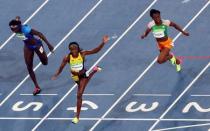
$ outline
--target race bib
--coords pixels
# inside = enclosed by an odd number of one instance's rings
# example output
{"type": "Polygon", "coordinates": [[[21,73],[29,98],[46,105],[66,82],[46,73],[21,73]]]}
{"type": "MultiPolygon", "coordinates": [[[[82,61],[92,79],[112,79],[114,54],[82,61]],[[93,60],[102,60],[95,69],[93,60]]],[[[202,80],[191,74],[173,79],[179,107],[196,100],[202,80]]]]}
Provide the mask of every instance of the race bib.
{"type": "Polygon", "coordinates": [[[40,45],[39,52],[41,53],[45,52],[44,51],[43,47],[41,46],[40,45]]]}
{"type": "Polygon", "coordinates": [[[17,33],[16,36],[17,37],[22,40],[23,40],[23,41],[28,39],[25,35],[21,33],[17,33]]]}
{"type": "Polygon", "coordinates": [[[163,38],[165,35],[164,31],[155,31],[154,33],[153,31],[153,36],[156,38],[163,38]]]}
{"type": "Polygon", "coordinates": [[[83,69],[83,63],[79,64],[71,64],[71,70],[77,72],[78,72],[83,69]]]}

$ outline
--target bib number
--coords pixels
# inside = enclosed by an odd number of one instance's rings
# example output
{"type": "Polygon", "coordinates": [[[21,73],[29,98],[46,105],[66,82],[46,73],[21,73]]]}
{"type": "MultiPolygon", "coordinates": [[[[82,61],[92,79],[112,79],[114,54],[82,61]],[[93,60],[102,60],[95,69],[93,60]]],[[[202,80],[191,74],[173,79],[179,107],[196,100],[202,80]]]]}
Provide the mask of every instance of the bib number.
{"type": "Polygon", "coordinates": [[[45,52],[44,51],[43,47],[41,46],[40,45],[39,52],[41,53],[45,52]]]}
{"type": "Polygon", "coordinates": [[[157,32],[153,32],[154,37],[157,38],[163,38],[165,35],[163,31],[159,31],[157,32]]]}
{"type": "Polygon", "coordinates": [[[17,37],[22,40],[25,41],[23,40],[27,40],[27,38],[24,34],[20,33],[19,33],[15,35],[17,36],[15,37],[17,37]]]}

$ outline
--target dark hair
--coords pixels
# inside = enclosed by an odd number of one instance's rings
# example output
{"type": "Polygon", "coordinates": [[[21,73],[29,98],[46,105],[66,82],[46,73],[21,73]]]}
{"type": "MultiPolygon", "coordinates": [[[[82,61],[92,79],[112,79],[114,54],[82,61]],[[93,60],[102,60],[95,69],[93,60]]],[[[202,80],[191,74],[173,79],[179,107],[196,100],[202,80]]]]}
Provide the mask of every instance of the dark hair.
{"type": "Polygon", "coordinates": [[[9,26],[20,25],[21,25],[21,21],[13,19],[13,21],[12,19],[9,23],[9,26]]]}
{"type": "Polygon", "coordinates": [[[160,14],[160,11],[155,9],[151,9],[150,11],[150,15],[152,18],[154,14],[160,14]]]}
{"type": "Polygon", "coordinates": [[[82,50],[77,42],[70,42],[69,45],[69,49],[70,47],[70,46],[75,45],[77,46],[79,52],[82,51],[82,50]]]}

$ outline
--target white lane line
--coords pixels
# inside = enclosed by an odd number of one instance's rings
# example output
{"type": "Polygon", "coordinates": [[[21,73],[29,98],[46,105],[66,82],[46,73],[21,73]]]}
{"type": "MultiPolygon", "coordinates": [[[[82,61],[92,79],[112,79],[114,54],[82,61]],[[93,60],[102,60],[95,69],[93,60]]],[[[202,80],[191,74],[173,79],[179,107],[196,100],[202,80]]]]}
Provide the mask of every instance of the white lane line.
{"type": "MultiPolygon", "coordinates": [[[[102,116],[100,120],[99,120],[91,127],[90,131],[93,131],[97,125],[101,122],[104,117],[105,119],[105,117],[112,109],[124,96],[125,94],[126,96],[126,94],[132,87],[136,82],[137,84],[138,79],[139,79],[144,75],[140,75],[140,77],[135,81],[134,82],[129,88],[128,86],[128,88],[121,96],[111,107],[112,108],[108,108],[110,109],[102,116]]],[[[135,23],[136,23],[142,18],[145,13],[146,15],[146,12],[159,0],[154,0],[146,9],[137,19],[133,25],[134,27],[135,23]]],[[[144,72],[148,72],[146,71],[150,69],[149,68],[156,62],[156,60],[152,62],[144,72]]]]}
{"type": "MultiPolygon", "coordinates": [[[[70,36],[79,26],[95,9],[102,1],[103,0],[101,0],[85,15],[69,32],[68,32],[59,43],[55,46],[54,51],[70,36]]],[[[10,94],[0,103],[0,107],[1,106],[14,94],[17,89],[19,89],[19,88],[29,77],[29,75],[27,75],[15,88],[14,90],[10,92],[10,94]]],[[[41,66],[41,62],[34,68],[34,72],[35,71],[41,66]]],[[[49,57],[52,53],[50,51],[47,56],[49,57]]]]}
{"type": "MultiPolygon", "coordinates": [[[[154,121],[158,119],[143,118],[141,119],[142,118],[106,118],[102,120],[109,121],[154,121]]],[[[74,118],[47,118],[47,120],[71,120],[74,118]]],[[[80,120],[90,120],[95,121],[101,119],[99,118],[80,118],[80,120]]]]}
{"type": "Polygon", "coordinates": [[[172,95],[170,94],[132,94],[135,96],[152,96],[157,97],[155,96],[162,97],[160,96],[166,97],[170,97],[172,95]]]}
{"type": "MultiPolygon", "coordinates": [[[[36,94],[39,96],[57,96],[59,94],[36,94]]],[[[19,94],[22,96],[33,96],[33,94],[19,94]]]]}
{"type": "Polygon", "coordinates": [[[203,124],[198,124],[183,126],[179,126],[175,127],[165,128],[153,130],[151,131],[163,131],[170,130],[181,129],[188,128],[197,127],[206,126],[210,125],[210,123],[207,123],[203,124]]]}
{"type": "MultiPolygon", "coordinates": [[[[102,120],[109,121],[154,121],[158,119],[146,118],[106,118],[102,120]]],[[[0,117],[0,120],[40,120],[43,118],[37,117],[0,117]]],[[[46,118],[46,120],[65,120],[69,121],[67,120],[71,120],[74,118],[65,118],[59,117],[61,118],[57,118],[51,117],[53,118],[46,118]]],[[[101,119],[99,118],[80,118],[80,120],[95,121],[101,119]]]]}
{"type": "MultiPolygon", "coordinates": [[[[159,119],[155,118],[104,118],[101,120],[110,121],[155,121],[159,119]]],[[[210,119],[162,119],[162,121],[166,121],[181,122],[209,122],[210,120],[210,119]]],[[[74,118],[55,118],[51,117],[53,118],[47,118],[47,120],[71,120],[74,118]]],[[[99,120],[102,118],[80,118],[80,120],[99,120]]]]}
{"type": "Polygon", "coordinates": [[[184,4],[186,4],[192,1],[190,0],[183,0],[182,3],[184,4]]]}
{"type": "Polygon", "coordinates": [[[206,122],[210,121],[210,119],[161,119],[161,121],[171,121],[178,122],[176,121],[181,122],[206,122]]]}
{"type": "Polygon", "coordinates": [[[42,118],[34,117],[0,117],[0,120],[40,120],[42,118]]]}
{"type": "MultiPolygon", "coordinates": [[[[83,96],[114,96],[114,94],[83,94],[83,96]]],[[[75,95],[77,95],[76,93],[75,95]]]]}
{"type": "MultiPolygon", "coordinates": [[[[26,24],[40,11],[49,1],[50,0],[45,0],[45,1],[32,15],[22,24],[26,24]]],[[[13,33],[0,47],[0,49],[1,51],[3,47],[16,35],[13,33]]]]}
{"type": "MultiPolygon", "coordinates": [[[[110,46],[108,50],[98,59],[88,71],[91,71],[93,67],[97,65],[112,49],[116,44],[117,46],[117,44],[133,27],[143,16],[150,8],[157,0],[154,0],[154,2],[140,15],[127,29],[112,45],[113,46],[110,46]]],[[[55,110],[55,107],[56,109],[58,105],[59,106],[62,101],[70,94],[77,85],[75,84],[61,99],[43,118],[32,130],[33,131],[35,131],[46,118],[55,110]]]]}
{"type": "MultiPolygon", "coordinates": [[[[152,62],[140,75],[128,88],[117,100],[106,112],[101,118],[105,118],[108,113],[116,106],[119,102],[132,88],[147,72],[155,63],[157,59],[157,56],[152,62]]],[[[196,14],[190,21],[183,29],[184,30],[186,30],[188,27],[197,17],[207,6],[209,3],[209,2],[196,14]]],[[[94,124],[90,130],[91,131],[93,131],[95,128],[102,120],[97,121],[95,124],[94,124]]],[[[181,34],[181,32],[172,40],[175,42],[181,34]]]]}
{"type": "MultiPolygon", "coordinates": [[[[106,121],[155,121],[159,119],[157,118],[104,118],[101,120],[106,121]]],[[[210,119],[162,119],[161,121],[179,122],[210,122],[210,119]]],[[[43,118],[39,117],[0,117],[0,120],[40,120],[43,118]]],[[[49,117],[51,118],[46,118],[46,120],[71,120],[74,118],[67,117],[69,118],[65,117],[49,117]]],[[[96,118],[98,117],[92,118],[82,118],[81,116],[80,120],[92,120],[94,121],[102,119],[100,118],[96,118]]]]}
{"type": "Polygon", "coordinates": [[[194,97],[210,97],[210,95],[204,94],[194,94],[190,96],[194,97]]]}
{"type": "MultiPolygon", "coordinates": [[[[160,122],[160,118],[161,120],[169,111],[179,100],[191,87],[196,81],[205,71],[209,66],[210,63],[208,63],[206,67],[197,75],[199,76],[196,76],[196,77],[187,87],[177,98],[169,107],[170,108],[167,108],[165,112],[160,116],[159,120],[154,123],[150,128],[149,131],[152,131],[155,126],[160,122]]],[[[210,1],[208,1],[201,9],[192,19],[184,29],[185,29],[199,16],[210,3],[210,1]]]]}

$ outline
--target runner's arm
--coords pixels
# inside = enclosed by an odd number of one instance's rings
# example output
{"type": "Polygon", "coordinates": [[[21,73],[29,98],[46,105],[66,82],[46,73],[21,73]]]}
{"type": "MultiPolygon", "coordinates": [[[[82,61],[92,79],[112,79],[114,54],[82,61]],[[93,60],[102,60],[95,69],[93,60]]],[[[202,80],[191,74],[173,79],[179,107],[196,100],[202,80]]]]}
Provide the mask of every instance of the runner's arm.
{"type": "Polygon", "coordinates": [[[183,30],[179,25],[174,22],[171,21],[169,26],[171,26],[175,28],[176,30],[180,31],[183,35],[188,36],[189,36],[189,33],[185,31],[183,31],[183,30]]]}
{"type": "Polygon", "coordinates": [[[36,29],[32,29],[30,33],[32,33],[32,34],[37,36],[43,40],[47,45],[50,51],[52,52],[54,49],[54,48],[49,42],[45,36],[40,32],[35,30],[36,29]]]}
{"type": "Polygon", "coordinates": [[[86,56],[84,55],[89,55],[97,53],[101,50],[108,41],[109,39],[110,38],[106,35],[107,36],[104,36],[101,44],[97,47],[91,50],[82,51],[82,55],[83,55],[86,56]]]}
{"type": "Polygon", "coordinates": [[[151,29],[149,28],[147,28],[143,35],[142,34],[141,39],[144,39],[146,36],[147,38],[147,36],[151,31],[151,29]]]}
{"type": "Polygon", "coordinates": [[[52,79],[55,80],[59,75],[62,71],[65,66],[68,62],[69,59],[68,58],[70,57],[66,56],[65,56],[62,61],[60,66],[56,72],[53,76],[52,79]]]}

